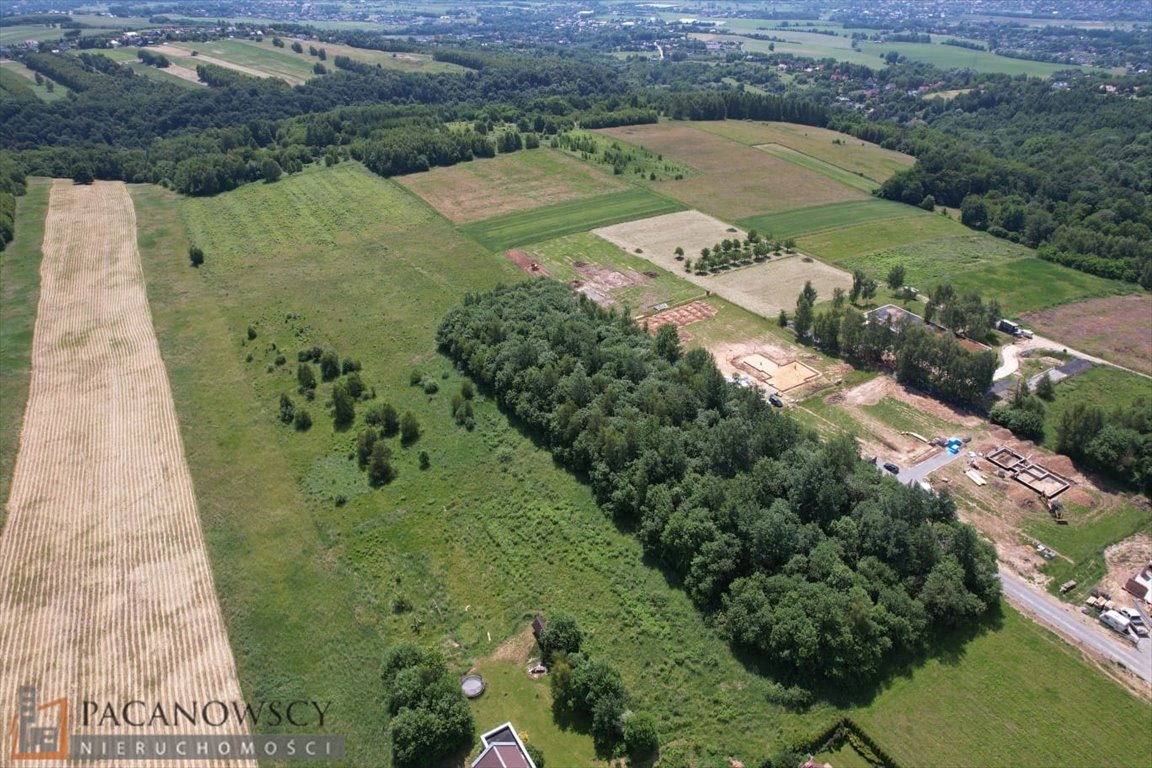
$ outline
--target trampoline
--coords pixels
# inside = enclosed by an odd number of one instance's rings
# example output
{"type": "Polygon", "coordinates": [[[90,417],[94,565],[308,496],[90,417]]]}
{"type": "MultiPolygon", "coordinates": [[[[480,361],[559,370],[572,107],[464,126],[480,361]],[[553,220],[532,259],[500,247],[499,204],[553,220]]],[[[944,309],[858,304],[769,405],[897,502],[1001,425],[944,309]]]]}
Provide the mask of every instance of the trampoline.
{"type": "Polygon", "coordinates": [[[468,674],[462,680],[461,687],[465,696],[470,699],[474,699],[480,696],[485,690],[485,684],[482,677],[477,674],[468,674]]]}

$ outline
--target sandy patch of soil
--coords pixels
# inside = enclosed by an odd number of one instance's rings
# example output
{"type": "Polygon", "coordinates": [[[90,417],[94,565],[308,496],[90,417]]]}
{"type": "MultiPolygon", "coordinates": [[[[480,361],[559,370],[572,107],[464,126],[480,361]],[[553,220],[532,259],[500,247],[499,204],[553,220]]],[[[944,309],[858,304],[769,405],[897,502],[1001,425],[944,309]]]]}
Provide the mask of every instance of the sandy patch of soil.
{"type": "Polygon", "coordinates": [[[543,277],[549,276],[549,272],[537,263],[533,255],[524,250],[515,249],[504,252],[505,257],[507,258],[528,274],[543,277]]]}
{"type": "Polygon", "coordinates": [[[1100,298],[1026,314],[1021,319],[1041,335],[1058,340],[1072,348],[1078,349],[1128,368],[1152,375],[1152,295],[1144,293],[1134,295],[1100,298]]]}
{"type": "Polygon", "coordinates": [[[1142,532],[1117,543],[1105,550],[1104,556],[1107,567],[1107,574],[1099,586],[1105,591],[1109,592],[1114,599],[1129,602],[1134,599],[1123,588],[1129,578],[1144,568],[1152,559],[1152,534],[1142,532]]]}
{"type": "MultiPolygon", "coordinates": [[[[30,391],[0,545],[0,712],[17,713],[17,686],[34,684],[41,702],[65,696],[72,700],[182,702],[243,699],[217,601],[167,375],[155,337],[136,245],[136,220],[126,185],[109,181],[77,186],[66,180],[54,182],[45,224],[41,290],[33,341],[30,391]]],[[[101,728],[100,733],[159,733],[163,727],[101,728]]],[[[233,720],[215,733],[243,734],[233,720]]],[[[69,731],[86,732],[74,718],[69,731]]]]}
{"type": "Polygon", "coordinates": [[[691,334],[684,330],[684,326],[706,319],[715,315],[717,311],[715,307],[706,302],[698,300],[676,307],[665,310],[639,320],[651,335],[655,335],[661,326],[669,324],[676,325],[681,343],[693,339],[691,334]]]}
{"type": "Polygon", "coordinates": [[[512,662],[518,664],[522,664],[527,662],[536,646],[536,641],[529,624],[521,631],[503,641],[489,657],[490,660],[512,662]]]}

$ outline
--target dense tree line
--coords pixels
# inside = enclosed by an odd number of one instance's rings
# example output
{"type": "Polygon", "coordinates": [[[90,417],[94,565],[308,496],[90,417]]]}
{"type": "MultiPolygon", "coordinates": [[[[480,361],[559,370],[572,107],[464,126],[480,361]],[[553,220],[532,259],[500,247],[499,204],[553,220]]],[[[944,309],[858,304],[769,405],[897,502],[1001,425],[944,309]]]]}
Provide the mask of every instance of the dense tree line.
{"type": "Polygon", "coordinates": [[[1152,400],[1138,397],[1130,406],[1108,409],[1091,403],[1077,402],[1064,412],[1056,426],[1057,436],[1056,450],[1103,474],[1114,477],[1137,488],[1146,495],[1152,496],[1152,400]]]}
{"type": "Polygon", "coordinates": [[[26,190],[23,170],[10,158],[0,153],[0,251],[4,250],[15,234],[15,219],[16,197],[24,194],[26,190]]]}
{"type": "MultiPolygon", "coordinates": [[[[1004,77],[955,97],[929,118],[930,131],[901,133],[899,129],[883,128],[882,144],[914,150],[918,164],[890,178],[880,190],[881,196],[917,205],[928,194],[939,204],[961,207],[964,224],[1041,249],[1040,256],[1097,275],[1136,282],[1152,290],[1152,132],[1152,102],[1123,92],[1142,85],[1137,77],[1120,89],[1108,82],[1084,77],[1056,90],[1048,80],[1004,77]]],[[[856,133],[864,138],[873,134],[862,126],[856,133]]]]}
{"type": "Polygon", "coordinates": [[[887,481],[860,457],[850,436],[821,443],[814,434],[776,412],[753,390],[736,387],[723,377],[705,350],[681,351],[673,333],[649,337],[624,316],[602,308],[555,283],[543,279],[466,297],[464,305],[449,313],[438,330],[439,345],[567,467],[589,481],[604,511],[634,530],[648,552],[661,561],[733,642],[755,649],[783,671],[802,679],[827,678],[847,682],[874,679],[893,652],[922,649],[936,630],[972,621],[998,599],[994,553],[970,528],[957,522],[953,500],[887,481]]]}

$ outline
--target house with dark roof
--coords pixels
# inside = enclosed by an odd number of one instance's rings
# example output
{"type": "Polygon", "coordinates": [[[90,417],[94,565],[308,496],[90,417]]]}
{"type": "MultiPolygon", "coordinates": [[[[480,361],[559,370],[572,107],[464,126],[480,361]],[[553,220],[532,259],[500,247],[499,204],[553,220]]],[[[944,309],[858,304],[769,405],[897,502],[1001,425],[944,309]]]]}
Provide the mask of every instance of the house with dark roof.
{"type": "Polygon", "coordinates": [[[479,755],[471,764],[470,768],[537,768],[511,723],[507,722],[480,736],[484,748],[479,755]]]}

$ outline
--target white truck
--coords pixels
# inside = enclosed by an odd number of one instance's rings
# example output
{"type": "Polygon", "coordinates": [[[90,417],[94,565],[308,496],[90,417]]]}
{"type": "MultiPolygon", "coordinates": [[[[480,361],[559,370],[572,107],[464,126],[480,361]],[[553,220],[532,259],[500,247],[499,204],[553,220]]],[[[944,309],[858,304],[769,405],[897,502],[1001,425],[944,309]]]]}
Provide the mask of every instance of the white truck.
{"type": "Polygon", "coordinates": [[[1111,629],[1121,634],[1127,635],[1131,621],[1125,616],[1114,610],[1106,610],[1100,614],[1100,621],[1111,629]]]}

